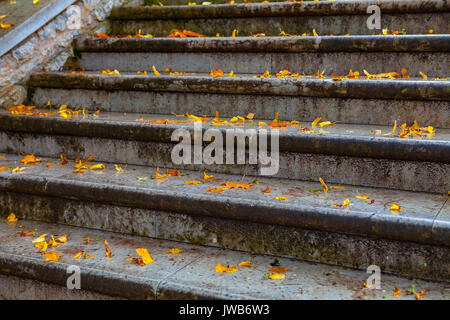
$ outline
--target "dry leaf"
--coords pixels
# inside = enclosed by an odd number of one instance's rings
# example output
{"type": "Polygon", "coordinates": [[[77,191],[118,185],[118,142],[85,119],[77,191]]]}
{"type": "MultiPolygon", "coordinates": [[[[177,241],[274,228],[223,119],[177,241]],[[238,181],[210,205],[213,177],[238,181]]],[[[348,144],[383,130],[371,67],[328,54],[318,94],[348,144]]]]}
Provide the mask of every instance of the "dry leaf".
{"type": "Polygon", "coordinates": [[[28,168],[24,167],[18,167],[14,168],[11,172],[12,173],[20,172],[25,170],[28,168]]]}
{"type": "Polygon", "coordinates": [[[219,193],[225,191],[225,189],[220,187],[216,187],[214,188],[210,188],[205,191],[210,192],[214,192],[219,193]]]}
{"type": "Polygon", "coordinates": [[[204,171],[204,178],[203,176],[204,180],[209,180],[214,178],[214,176],[212,175],[208,175],[207,176],[206,171],[204,171]]]}
{"type": "Polygon", "coordinates": [[[264,193],[271,193],[271,191],[269,187],[268,185],[265,190],[261,192],[264,193]]]}
{"type": "Polygon", "coordinates": [[[395,297],[400,296],[402,295],[401,290],[399,288],[395,288],[394,291],[394,292],[391,296],[391,297],[395,297]]]}
{"type": "Polygon", "coordinates": [[[33,164],[39,162],[41,162],[42,159],[41,158],[37,158],[33,155],[25,155],[23,159],[19,162],[25,164],[25,165],[29,164],[33,164]]]}
{"type": "Polygon", "coordinates": [[[6,219],[5,218],[5,222],[10,223],[14,223],[18,222],[18,218],[16,217],[14,213],[10,213],[6,219]]]}
{"type": "Polygon", "coordinates": [[[171,254],[178,254],[182,252],[183,251],[177,248],[173,248],[171,249],[166,251],[166,253],[171,254]]]}
{"type": "Polygon", "coordinates": [[[156,179],[165,179],[166,177],[166,175],[164,174],[160,174],[159,172],[159,168],[157,168],[156,173],[156,179]]]}
{"type": "Polygon", "coordinates": [[[227,266],[224,266],[220,264],[217,264],[215,268],[215,272],[220,273],[233,273],[238,271],[236,266],[231,267],[227,266]]]}
{"type": "Polygon", "coordinates": [[[326,184],[323,179],[319,177],[319,181],[321,184],[323,189],[323,193],[324,192],[326,193],[328,190],[328,188],[326,184]]]}
{"type": "Polygon", "coordinates": [[[47,234],[43,234],[37,238],[33,240],[32,239],[32,243],[38,243],[46,241],[45,240],[45,236],[46,238],[47,234]]]}
{"type": "Polygon", "coordinates": [[[102,170],[106,168],[107,167],[103,164],[97,164],[89,166],[89,169],[92,170],[98,169],[102,170]]]}
{"type": "Polygon", "coordinates": [[[284,273],[288,271],[288,269],[284,267],[275,266],[270,269],[269,270],[270,273],[284,273]]]}
{"type": "Polygon", "coordinates": [[[109,258],[112,258],[112,254],[113,255],[109,248],[107,240],[104,240],[105,252],[105,256],[109,258]]]}
{"type": "Polygon", "coordinates": [[[192,181],[186,181],[183,183],[191,185],[196,185],[202,183],[199,181],[196,180],[192,181]]]}
{"type": "Polygon", "coordinates": [[[239,267],[251,267],[252,264],[250,260],[246,260],[248,261],[244,261],[238,264],[239,267]]]}
{"type": "Polygon", "coordinates": [[[340,207],[345,207],[349,205],[350,204],[349,199],[345,199],[343,203],[341,204],[331,204],[331,206],[340,207]]]}
{"type": "Polygon", "coordinates": [[[143,248],[139,248],[137,249],[136,250],[137,254],[141,256],[142,261],[145,265],[150,264],[156,261],[152,258],[147,249],[143,248]]]}
{"type": "Polygon", "coordinates": [[[43,254],[46,258],[45,262],[53,261],[58,262],[60,257],[63,255],[59,254],[55,253],[57,252],[51,251],[43,254]]]}
{"type": "Polygon", "coordinates": [[[157,76],[161,75],[156,69],[154,65],[153,64],[152,68],[154,75],[157,76]]]}

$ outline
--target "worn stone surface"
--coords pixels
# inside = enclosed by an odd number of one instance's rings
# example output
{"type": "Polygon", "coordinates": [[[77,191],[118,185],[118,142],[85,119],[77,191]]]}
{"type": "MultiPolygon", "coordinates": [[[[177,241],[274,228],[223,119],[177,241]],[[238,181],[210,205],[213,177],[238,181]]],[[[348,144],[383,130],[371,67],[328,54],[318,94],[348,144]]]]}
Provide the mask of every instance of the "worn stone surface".
{"type": "MultiPolygon", "coordinates": [[[[262,279],[275,258],[270,256],[251,255],[245,253],[191,245],[175,242],[128,236],[107,232],[21,220],[21,224],[26,226],[25,230],[37,228],[40,232],[56,235],[68,234],[68,242],[57,247],[55,251],[62,254],[59,262],[46,262],[35,251],[31,243],[17,234],[17,228],[4,224],[0,224],[0,233],[2,240],[0,247],[0,269],[3,274],[15,276],[19,272],[22,277],[62,286],[58,291],[64,294],[67,276],[66,269],[69,265],[78,265],[81,270],[81,289],[111,296],[136,299],[172,299],[176,298],[243,299],[380,299],[385,295],[388,299],[396,287],[409,290],[413,284],[417,289],[428,291],[422,299],[448,299],[444,284],[400,278],[381,274],[381,289],[364,289],[363,284],[369,276],[365,272],[331,266],[313,264],[285,258],[281,259],[281,264],[288,269],[285,279],[280,281],[262,279]],[[155,260],[152,264],[142,267],[129,263],[125,258],[136,256],[135,249],[139,247],[146,248],[155,260]],[[252,266],[248,268],[240,267],[238,272],[233,274],[219,274],[214,272],[215,264],[235,265],[252,257],[252,266]],[[85,250],[96,257],[76,260],[71,257],[80,250],[85,250]],[[105,258],[103,242],[106,238],[113,254],[112,258],[105,258]],[[164,252],[175,246],[183,251],[177,255],[170,255],[164,252]],[[83,245],[85,236],[92,239],[89,245],[83,245]]],[[[415,299],[406,294],[394,299],[415,299]]]]}
{"type": "MultiPolygon", "coordinates": [[[[282,30],[287,34],[299,35],[306,34],[312,35],[314,28],[319,35],[368,35],[382,35],[382,29],[368,29],[366,23],[370,15],[366,14],[355,15],[315,16],[251,17],[219,18],[178,19],[156,20],[114,20],[111,31],[114,35],[135,34],[140,28],[143,34],[149,33],[157,37],[165,37],[174,29],[187,29],[208,36],[214,37],[218,33],[222,36],[230,37],[235,29],[239,31],[239,36],[250,36],[256,34],[263,33],[267,36],[279,36],[282,30]]],[[[438,34],[447,34],[449,30],[448,22],[450,14],[446,11],[439,14],[426,13],[408,14],[395,14],[383,13],[382,18],[382,27],[393,31],[405,29],[408,34],[427,34],[431,28],[438,34]]]]}
{"type": "MultiPolygon", "coordinates": [[[[298,126],[291,126],[278,130],[266,132],[269,137],[275,134],[278,136],[278,150],[284,152],[307,153],[372,158],[450,163],[450,129],[441,129],[433,135],[416,136],[409,138],[400,138],[392,136],[384,136],[374,133],[374,129],[380,132],[388,132],[392,129],[387,126],[372,126],[340,124],[332,127],[322,128],[313,128],[309,122],[299,122],[298,126]],[[314,133],[304,133],[298,132],[299,126],[312,128],[314,133]]],[[[141,141],[146,142],[177,143],[172,140],[172,136],[177,129],[187,130],[192,138],[195,133],[195,123],[186,117],[179,116],[149,115],[137,122],[141,116],[135,113],[127,114],[104,112],[94,116],[76,116],[71,120],[64,119],[57,113],[49,114],[45,117],[11,115],[8,111],[0,111],[0,130],[18,132],[74,136],[141,141]],[[181,123],[149,123],[149,121],[181,121],[181,123]]],[[[226,137],[228,130],[249,130],[247,139],[259,139],[262,130],[269,128],[263,125],[259,126],[257,131],[255,125],[263,119],[255,119],[244,124],[240,123],[220,127],[211,124],[212,115],[201,127],[201,131],[204,135],[208,129],[212,129],[226,137]],[[253,130],[254,138],[250,138],[250,130],[253,130]]],[[[248,149],[250,141],[244,140],[244,146],[248,149]]],[[[224,147],[232,142],[227,140],[224,147]]],[[[205,147],[208,143],[202,141],[205,147]]]]}
{"type": "Polygon", "coordinates": [[[281,37],[216,37],[178,38],[117,38],[81,37],[75,40],[75,47],[82,52],[182,52],[286,52],[292,53],[309,52],[436,52],[448,52],[450,48],[449,35],[396,35],[364,36],[327,36],[281,37]]]}
{"type": "MultiPolygon", "coordinates": [[[[408,192],[393,190],[347,186],[342,190],[335,190],[322,194],[309,191],[320,187],[320,183],[261,177],[257,178],[261,187],[256,186],[247,190],[235,189],[222,193],[210,193],[205,190],[227,181],[242,181],[242,176],[216,174],[213,181],[206,181],[198,185],[185,185],[184,180],[203,180],[198,172],[183,170],[183,176],[161,179],[151,179],[139,181],[135,177],[150,177],[157,169],[127,165],[125,173],[117,173],[113,166],[107,164],[108,168],[102,171],[92,171],[81,174],[74,174],[72,165],[62,166],[53,165],[43,170],[42,165],[30,166],[24,171],[11,174],[6,170],[1,173],[2,190],[7,191],[59,197],[157,210],[238,220],[244,220],[260,223],[291,226],[363,235],[375,235],[394,239],[433,243],[432,232],[432,223],[447,199],[438,194],[408,192]],[[341,203],[345,198],[352,199],[350,207],[338,209],[332,207],[331,203],[341,203]],[[375,199],[373,205],[354,196],[363,194],[375,199]],[[399,212],[391,212],[390,207],[394,202],[405,208],[399,212]],[[290,201],[274,201],[277,195],[288,196],[290,201]],[[262,194],[267,184],[271,187],[272,194],[262,194]],[[387,229],[377,229],[381,220],[387,229]],[[410,229],[411,222],[416,222],[416,226],[410,229]],[[387,230],[391,225],[395,229],[387,230]]],[[[8,155],[5,160],[1,160],[4,166],[18,166],[19,156],[8,155]]],[[[249,177],[245,181],[250,182],[254,179],[249,177]]],[[[54,163],[57,159],[48,159],[54,163]]]]}
{"type": "Polygon", "coordinates": [[[385,0],[381,2],[376,0],[368,0],[346,2],[337,0],[332,3],[329,1],[319,1],[319,3],[315,3],[311,1],[306,1],[302,3],[293,3],[289,2],[279,3],[249,4],[218,5],[198,6],[190,6],[164,7],[154,6],[115,8],[111,13],[111,19],[131,20],[136,19],[156,19],[187,18],[197,19],[200,18],[212,18],[225,17],[229,18],[240,17],[249,17],[294,16],[303,15],[307,16],[324,15],[345,15],[366,14],[367,6],[373,4],[378,5],[383,12],[388,13],[422,13],[426,12],[439,13],[450,11],[446,0],[411,1],[409,0],[385,0]]]}
{"type": "Polygon", "coordinates": [[[306,75],[311,75],[325,70],[326,74],[334,73],[346,75],[351,70],[358,71],[363,75],[363,70],[367,70],[372,74],[396,71],[400,73],[402,65],[407,67],[409,74],[414,77],[420,77],[419,71],[431,77],[446,76],[445,71],[450,69],[449,54],[441,52],[401,53],[379,52],[361,53],[357,52],[345,53],[224,53],[195,53],[189,52],[181,53],[163,52],[137,53],[85,52],[81,64],[82,68],[86,70],[95,70],[116,69],[123,72],[139,71],[146,70],[151,71],[153,65],[162,70],[169,68],[178,72],[209,72],[218,68],[226,72],[232,70],[237,74],[263,74],[267,69],[273,76],[281,70],[288,70],[293,73],[298,73],[306,75]],[[401,60],[401,65],[397,62],[401,60]]]}
{"type": "Polygon", "coordinates": [[[445,247],[420,245],[410,242],[402,242],[376,238],[367,238],[359,236],[290,227],[286,227],[224,219],[119,206],[105,205],[97,203],[3,192],[0,195],[1,210],[0,215],[7,215],[9,211],[16,212],[20,218],[102,230],[177,241],[199,245],[204,245],[244,251],[254,254],[268,254],[363,269],[372,264],[378,265],[386,272],[398,273],[425,278],[441,280],[450,276],[447,264],[449,250],[445,247]]]}
{"type": "Polygon", "coordinates": [[[273,119],[278,111],[279,120],[299,120],[311,122],[320,115],[324,119],[341,123],[354,124],[383,125],[392,123],[392,119],[408,123],[418,120],[419,122],[439,128],[450,128],[450,104],[446,101],[408,100],[328,98],[310,97],[297,97],[231,94],[215,94],[188,92],[184,93],[156,91],[118,91],[100,90],[35,88],[32,104],[39,107],[46,105],[49,100],[56,106],[65,104],[71,108],[79,109],[86,108],[93,111],[98,110],[122,113],[135,113],[147,115],[152,114],[164,115],[183,114],[188,111],[193,114],[199,114],[214,115],[217,109],[221,118],[231,118],[237,115],[246,115],[254,112],[259,119],[273,119]]]}
{"type": "Polygon", "coordinates": [[[150,75],[143,76],[135,74],[111,75],[103,75],[99,72],[94,72],[83,74],[71,74],[64,72],[54,72],[50,73],[39,73],[32,76],[28,84],[32,87],[88,89],[179,92],[243,94],[322,97],[343,98],[363,98],[421,100],[435,100],[450,101],[450,90],[449,81],[425,81],[416,79],[388,80],[349,79],[341,81],[335,81],[330,78],[321,79],[310,76],[298,78],[255,78],[254,75],[244,74],[234,77],[212,77],[208,74],[180,75],[175,76],[165,75],[156,76],[150,75]]]}
{"type": "MultiPolygon", "coordinates": [[[[343,143],[341,149],[333,143],[339,143],[338,139],[329,145],[330,140],[324,134],[324,138],[318,137],[317,150],[312,150],[307,140],[298,142],[298,150],[292,148],[292,141],[287,140],[279,155],[279,170],[274,177],[313,181],[321,177],[332,183],[339,183],[428,192],[446,192],[449,188],[449,164],[445,162],[437,162],[423,161],[423,158],[398,160],[398,157],[388,158],[390,145],[383,142],[383,138],[376,143],[367,146],[367,152],[358,148],[359,152],[353,153],[354,137],[349,137],[348,143],[343,143]],[[376,149],[387,157],[376,157],[376,149]],[[301,151],[301,145],[305,143],[305,149],[301,151]],[[325,140],[321,147],[320,138],[325,140]]],[[[104,161],[140,165],[149,165],[163,167],[179,167],[184,169],[199,170],[207,169],[217,172],[257,176],[262,164],[250,164],[247,156],[244,164],[187,164],[173,165],[171,152],[175,144],[167,140],[170,132],[158,131],[153,139],[141,141],[137,139],[127,140],[116,137],[109,138],[105,136],[102,138],[79,135],[67,136],[57,132],[52,134],[4,131],[0,132],[1,152],[36,154],[51,157],[57,157],[61,154],[73,158],[93,156],[100,161],[104,161]],[[167,138],[161,139],[158,134],[163,134],[167,138]]],[[[405,150],[413,157],[415,147],[422,148],[419,140],[417,144],[399,141],[398,147],[391,139],[393,150],[405,150]]],[[[436,141],[436,157],[444,156],[440,161],[446,161],[444,155],[448,153],[448,143],[436,141]]],[[[134,125],[129,129],[137,130],[134,125]]],[[[430,143],[431,150],[435,147],[430,143]]]]}

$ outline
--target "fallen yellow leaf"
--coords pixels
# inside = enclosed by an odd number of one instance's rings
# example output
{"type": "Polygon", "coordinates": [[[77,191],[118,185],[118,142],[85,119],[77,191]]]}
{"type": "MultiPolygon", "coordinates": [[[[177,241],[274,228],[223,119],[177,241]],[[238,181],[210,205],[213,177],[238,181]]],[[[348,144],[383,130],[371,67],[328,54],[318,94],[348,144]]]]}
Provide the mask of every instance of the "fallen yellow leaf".
{"type": "Polygon", "coordinates": [[[177,248],[173,248],[171,249],[166,251],[166,253],[171,254],[178,254],[182,252],[183,251],[177,248]]]}
{"type": "Polygon", "coordinates": [[[251,265],[252,265],[250,260],[246,260],[248,261],[244,261],[238,264],[239,267],[251,267],[251,265]]]}
{"type": "Polygon", "coordinates": [[[159,76],[160,74],[156,69],[156,68],[153,64],[152,69],[155,76],[159,76]]]}
{"type": "Polygon", "coordinates": [[[18,219],[15,215],[14,213],[10,213],[6,219],[5,218],[5,222],[14,223],[18,221],[18,219]]]}
{"type": "Polygon", "coordinates": [[[89,166],[89,169],[92,170],[98,169],[102,170],[106,168],[107,167],[103,164],[97,164],[89,166]]]}
{"type": "Polygon", "coordinates": [[[202,183],[199,181],[195,180],[193,181],[187,181],[183,182],[186,184],[195,185],[202,183]]]}
{"type": "Polygon", "coordinates": [[[41,158],[37,158],[33,155],[25,155],[23,159],[19,162],[25,164],[25,165],[29,164],[33,164],[39,162],[41,162],[41,158]]]}
{"type": "Polygon", "coordinates": [[[262,193],[271,193],[271,191],[268,185],[265,190],[262,191],[262,193]]]}
{"type": "Polygon", "coordinates": [[[236,266],[231,267],[227,266],[224,266],[220,264],[217,264],[215,268],[215,272],[220,273],[233,273],[238,271],[236,266]]]}
{"type": "Polygon", "coordinates": [[[104,240],[105,252],[105,256],[109,258],[112,258],[112,254],[113,255],[111,251],[110,250],[107,240],[104,240]]]}
{"type": "Polygon", "coordinates": [[[150,264],[156,261],[152,258],[147,249],[143,248],[139,248],[137,249],[136,250],[137,254],[141,256],[142,262],[147,265],[148,264],[150,264]]]}
{"type": "Polygon", "coordinates": [[[331,204],[331,206],[340,207],[345,207],[349,205],[350,204],[349,199],[345,199],[343,203],[341,204],[331,204]]]}
{"type": "Polygon", "coordinates": [[[328,190],[328,188],[326,184],[323,179],[319,177],[319,182],[321,183],[323,190],[323,191],[325,194],[328,190]]]}
{"type": "Polygon", "coordinates": [[[45,236],[46,238],[47,234],[43,234],[37,238],[33,240],[32,239],[32,243],[37,243],[45,241],[45,236]]]}
{"type": "Polygon", "coordinates": [[[207,176],[206,171],[204,171],[204,178],[203,176],[204,180],[209,180],[214,178],[214,176],[212,175],[208,175],[207,176]]]}
{"type": "Polygon", "coordinates": [[[51,251],[43,254],[46,258],[45,262],[53,261],[58,262],[60,257],[63,255],[59,254],[55,253],[57,252],[51,251]]]}
{"type": "Polygon", "coordinates": [[[400,296],[402,295],[401,290],[399,288],[395,288],[394,291],[394,292],[391,296],[391,297],[395,297],[400,296]]]}
{"type": "Polygon", "coordinates": [[[284,273],[288,271],[288,269],[284,267],[279,267],[275,266],[277,267],[273,267],[270,269],[269,270],[270,273],[284,273]]]}

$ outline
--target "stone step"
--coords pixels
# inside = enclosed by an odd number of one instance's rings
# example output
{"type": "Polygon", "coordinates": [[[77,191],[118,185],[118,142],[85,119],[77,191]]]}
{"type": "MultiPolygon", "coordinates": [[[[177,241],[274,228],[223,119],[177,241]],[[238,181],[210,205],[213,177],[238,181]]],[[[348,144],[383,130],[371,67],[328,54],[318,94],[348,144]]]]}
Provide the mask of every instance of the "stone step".
{"type": "Polygon", "coordinates": [[[229,37],[234,29],[238,29],[240,35],[245,36],[261,33],[271,36],[279,35],[282,30],[289,34],[295,34],[312,33],[314,28],[318,34],[333,34],[337,35],[354,34],[381,34],[381,30],[368,28],[366,23],[372,13],[367,13],[368,5],[376,5],[380,8],[381,18],[381,28],[387,28],[392,31],[400,31],[404,28],[408,34],[426,34],[431,28],[437,33],[449,33],[450,6],[446,0],[431,0],[421,1],[399,0],[369,1],[363,0],[350,1],[344,0],[334,1],[307,1],[298,4],[284,2],[276,3],[194,6],[132,7],[113,8],[110,16],[112,34],[135,34],[140,28],[143,33],[149,33],[158,36],[166,36],[174,29],[185,29],[214,37],[218,33],[229,37]]]}
{"type": "MultiPolygon", "coordinates": [[[[314,181],[321,177],[332,183],[338,183],[440,193],[447,192],[450,186],[449,175],[450,130],[441,128],[431,139],[424,136],[416,138],[402,138],[374,135],[374,130],[379,130],[384,134],[392,131],[392,127],[379,127],[339,124],[331,128],[312,128],[311,123],[299,123],[314,130],[314,133],[306,133],[295,127],[282,128],[281,132],[277,131],[279,138],[279,149],[278,160],[274,155],[271,163],[274,171],[257,159],[262,140],[266,141],[265,137],[255,130],[269,127],[256,125],[259,121],[249,122],[244,126],[233,126],[219,127],[206,123],[203,129],[216,129],[223,138],[223,156],[218,156],[223,164],[210,163],[200,160],[196,163],[192,156],[202,152],[200,143],[197,147],[190,145],[191,154],[189,163],[177,163],[171,155],[180,138],[171,142],[171,137],[176,129],[183,129],[193,138],[194,123],[187,118],[160,116],[145,116],[142,121],[137,121],[142,115],[101,112],[96,118],[75,116],[71,119],[64,119],[57,114],[51,114],[47,117],[23,116],[12,115],[6,111],[0,111],[0,152],[36,154],[57,158],[61,153],[71,158],[86,158],[92,154],[97,160],[129,164],[190,169],[258,176],[270,174],[276,177],[314,181]],[[254,129],[243,133],[254,142],[258,138],[257,150],[250,152],[247,147],[242,162],[237,162],[236,142],[228,142],[225,135],[238,133],[233,129],[254,129]],[[167,124],[149,123],[148,120],[159,121],[167,119],[186,123],[171,123],[167,124]],[[234,151],[229,161],[229,153],[226,148],[234,151]],[[249,160],[252,154],[256,157],[254,163],[249,160]]],[[[271,150],[272,132],[268,132],[268,150],[271,150]]]]}
{"type": "Polygon", "coordinates": [[[425,125],[430,125],[440,128],[450,128],[450,120],[448,116],[450,109],[450,81],[384,80],[351,79],[337,82],[330,78],[320,79],[312,77],[294,78],[255,78],[250,75],[238,75],[233,78],[227,76],[216,78],[203,74],[170,76],[164,73],[160,76],[128,74],[114,75],[103,75],[98,72],[88,72],[84,74],[72,74],[65,72],[48,72],[33,75],[28,84],[33,88],[30,95],[37,106],[44,106],[49,100],[54,105],[66,105],[76,108],[98,108],[105,111],[159,114],[182,114],[186,113],[214,115],[217,109],[222,117],[244,116],[254,112],[259,119],[273,119],[278,111],[280,120],[292,120],[313,121],[318,115],[328,120],[352,124],[383,125],[391,125],[395,121],[411,123],[416,120],[425,125]]]}
{"type": "Polygon", "coordinates": [[[364,77],[363,69],[372,74],[396,71],[401,74],[401,68],[406,68],[411,77],[420,77],[420,71],[430,77],[448,76],[445,72],[450,69],[449,57],[450,47],[450,35],[408,35],[404,36],[354,36],[316,37],[271,37],[257,38],[253,37],[223,38],[112,38],[83,38],[76,41],[75,46],[81,53],[80,67],[86,70],[116,69],[120,71],[151,71],[154,64],[161,72],[168,68],[180,72],[209,72],[217,68],[226,72],[262,74],[266,69],[273,75],[281,70],[287,69],[293,73],[312,74],[325,70],[326,74],[334,73],[347,75],[350,70],[357,71],[364,77]]]}
{"type": "MultiPolygon", "coordinates": [[[[449,225],[450,213],[447,199],[439,194],[347,186],[342,189],[331,188],[327,193],[310,192],[320,186],[319,182],[306,182],[263,177],[247,189],[229,189],[221,193],[207,192],[208,188],[218,187],[226,181],[250,183],[254,178],[232,175],[215,174],[212,180],[203,181],[203,173],[185,170],[178,176],[171,176],[164,179],[151,179],[157,168],[131,165],[123,166],[123,172],[117,172],[112,163],[105,163],[106,169],[88,171],[82,174],[73,174],[74,162],[58,166],[59,159],[44,158],[40,164],[26,166],[26,170],[14,173],[5,170],[0,173],[0,216],[14,212],[21,218],[165,239],[245,251],[255,254],[270,254],[365,269],[372,264],[378,265],[382,271],[444,281],[450,280],[449,259],[449,225]],[[341,203],[348,198],[351,204],[343,208],[335,208],[330,204],[341,203]],[[395,203],[403,208],[397,212],[391,211],[390,206],[395,203]],[[363,195],[369,196],[374,202],[354,198],[363,195]],[[199,185],[187,185],[185,181],[200,180],[199,185]],[[289,200],[277,201],[276,196],[286,196],[289,200]],[[272,193],[262,193],[268,185],[272,193]],[[48,167],[47,162],[56,163],[48,167]],[[136,180],[145,176],[147,180],[136,180]]],[[[9,154],[0,161],[2,166],[22,166],[19,162],[22,157],[9,154]]]]}
{"type": "MultiPolygon", "coordinates": [[[[61,254],[58,262],[45,262],[45,257],[41,256],[31,242],[31,237],[22,237],[17,234],[19,228],[0,223],[0,236],[3,240],[0,245],[0,296],[5,299],[119,299],[297,299],[339,299],[354,300],[367,299],[414,300],[414,295],[407,295],[405,290],[411,290],[414,285],[416,292],[425,291],[425,295],[421,296],[421,300],[449,299],[447,284],[443,283],[403,278],[381,274],[381,289],[371,289],[363,287],[370,274],[346,268],[305,262],[285,258],[250,254],[241,252],[153,239],[54,224],[50,224],[27,220],[21,220],[17,223],[25,226],[24,231],[37,229],[39,234],[60,235],[67,234],[68,241],[55,248],[47,249],[61,254]],[[146,248],[155,261],[151,264],[142,267],[126,260],[131,257],[137,257],[136,248],[146,248]],[[287,270],[285,278],[280,280],[269,279],[267,275],[276,257],[287,270]],[[235,265],[251,259],[251,267],[239,267],[236,273],[215,273],[216,264],[235,265]],[[77,266],[80,272],[80,289],[67,289],[67,282],[75,284],[67,278],[73,275],[77,266]],[[74,259],[73,255],[82,250],[94,257],[74,259]],[[104,239],[106,240],[113,254],[112,258],[105,257],[104,239]],[[172,248],[180,248],[181,253],[174,255],[165,252],[172,248]],[[403,295],[396,297],[391,297],[398,287],[403,295]],[[86,236],[91,239],[89,245],[84,244],[86,236]]],[[[220,316],[223,312],[213,312],[220,316]]]]}

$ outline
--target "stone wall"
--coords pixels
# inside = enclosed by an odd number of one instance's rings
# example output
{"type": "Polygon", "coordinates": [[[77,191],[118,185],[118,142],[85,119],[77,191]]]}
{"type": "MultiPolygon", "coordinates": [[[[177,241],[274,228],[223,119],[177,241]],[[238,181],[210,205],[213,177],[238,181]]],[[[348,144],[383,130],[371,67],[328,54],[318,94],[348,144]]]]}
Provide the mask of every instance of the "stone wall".
{"type": "Polygon", "coordinates": [[[46,70],[52,71],[60,69],[67,59],[72,53],[71,44],[73,39],[80,34],[87,34],[96,30],[103,31],[107,28],[103,22],[108,16],[112,7],[121,5],[126,0],[82,0],[76,2],[36,32],[32,34],[18,45],[2,56],[0,58],[0,106],[6,107],[20,103],[26,100],[27,91],[24,85],[28,77],[33,71],[46,70]]]}

